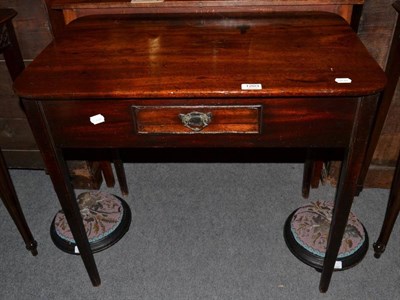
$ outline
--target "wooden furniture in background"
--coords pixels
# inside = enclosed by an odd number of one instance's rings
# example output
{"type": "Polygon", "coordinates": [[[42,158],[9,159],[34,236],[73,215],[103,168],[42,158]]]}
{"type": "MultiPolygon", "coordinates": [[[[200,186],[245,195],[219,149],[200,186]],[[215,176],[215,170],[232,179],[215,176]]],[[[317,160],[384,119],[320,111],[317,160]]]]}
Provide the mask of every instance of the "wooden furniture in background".
{"type": "MultiPolygon", "coordinates": [[[[28,168],[37,169],[44,168],[44,164],[21,106],[18,98],[14,93],[12,89],[12,79],[8,71],[5,60],[0,60],[0,143],[2,147],[5,160],[10,168],[28,168]]],[[[29,64],[32,59],[38,55],[43,48],[51,42],[52,38],[51,34],[47,25],[47,20],[46,11],[40,0],[32,0],[28,1],[6,1],[11,8],[19,13],[13,20],[13,24],[25,64],[29,64]]]]}
{"type": "MultiPolygon", "coordinates": [[[[381,105],[377,120],[375,123],[373,132],[372,141],[369,146],[367,159],[371,159],[373,151],[376,146],[378,138],[382,129],[386,116],[395,93],[395,90],[399,80],[400,74],[400,19],[398,17],[391,46],[386,72],[388,78],[388,82],[387,86],[382,94],[381,101],[381,105]]],[[[375,257],[379,258],[383,252],[384,252],[400,210],[400,152],[399,152],[395,171],[392,183],[385,217],[379,237],[377,241],[374,245],[375,257]]],[[[400,1],[396,1],[393,5],[397,12],[400,13],[400,1]]],[[[364,166],[366,169],[368,166],[364,166]]]]}
{"type": "MultiPolygon", "coordinates": [[[[370,146],[368,156],[371,157],[371,149],[375,148],[371,159],[367,159],[364,165],[368,168],[363,170],[361,178],[365,177],[365,181],[360,179],[358,186],[359,192],[363,188],[390,188],[392,181],[398,154],[400,150],[400,111],[400,100],[399,85],[397,85],[394,96],[388,109],[386,118],[379,136],[374,136],[374,139],[378,138],[376,146],[370,146]]],[[[389,49],[394,32],[397,16],[395,11],[392,6],[393,0],[371,0],[365,2],[358,32],[360,38],[371,54],[384,70],[388,62],[389,49]]],[[[340,163],[334,162],[329,164],[324,181],[336,186],[340,172],[340,163]]],[[[376,142],[372,141],[372,145],[376,142]]]]}
{"type": "MultiPolygon", "coordinates": [[[[363,5],[364,0],[270,0],[207,0],[203,1],[181,0],[148,1],[144,0],[139,0],[136,2],[128,0],[61,0],[47,0],[53,10],[61,10],[66,24],[80,17],[95,14],[125,14],[154,13],[158,14],[171,13],[205,13],[228,12],[257,12],[261,13],[277,11],[322,11],[333,12],[340,15],[350,23],[353,17],[353,6],[363,5]]],[[[360,15],[356,12],[355,17],[360,15]]],[[[360,9],[357,6],[356,10],[360,9]]]]}
{"type": "MultiPolygon", "coordinates": [[[[18,229],[25,243],[27,249],[35,256],[37,255],[37,242],[35,241],[27,223],[21,207],[2,153],[0,144],[0,197],[18,229]]],[[[11,77],[14,80],[21,73],[24,68],[23,60],[15,34],[12,22],[12,19],[16,16],[16,12],[11,9],[0,9],[0,53],[4,54],[5,61],[11,77]]]]}
{"type": "Polygon", "coordinates": [[[2,200],[4,205],[8,211],[21,235],[25,243],[27,249],[35,256],[38,254],[37,249],[37,242],[35,241],[27,223],[21,207],[14,187],[3,156],[0,147],[0,197],[2,200]]]}
{"type": "MultiPolygon", "coordinates": [[[[365,180],[364,187],[390,188],[396,164],[398,154],[400,150],[400,114],[400,99],[399,86],[397,86],[393,99],[390,106],[374,153],[365,180]]],[[[363,15],[363,19],[360,24],[360,38],[383,69],[386,69],[392,37],[394,36],[394,31],[397,17],[396,12],[392,6],[394,0],[375,0],[373,1],[367,1],[365,5],[365,12],[363,15]]]]}
{"type": "Polygon", "coordinates": [[[400,32],[398,21],[393,34],[393,37],[386,65],[386,73],[389,79],[388,84],[381,96],[381,102],[374,125],[374,129],[370,140],[363,165],[358,182],[358,188],[360,192],[363,187],[374,154],[386,119],[395,93],[398,81],[398,77],[400,72],[400,57],[399,59],[400,51],[400,40],[399,36],[400,32]]]}
{"type": "MultiPolygon", "coordinates": [[[[42,169],[44,166],[42,158],[35,142],[19,100],[12,90],[12,79],[8,73],[5,61],[0,61],[0,143],[3,149],[3,154],[9,168],[21,168],[42,169]]],[[[18,11],[18,15],[14,20],[14,25],[16,33],[19,39],[22,56],[26,64],[29,64],[52,39],[51,28],[48,18],[45,3],[41,0],[22,0],[8,2],[14,10],[18,11]]],[[[74,187],[82,189],[98,189],[102,183],[103,175],[108,187],[114,186],[115,182],[111,166],[109,161],[79,161],[72,156],[68,161],[69,170],[73,183],[74,187]]],[[[128,194],[127,186],[120,160],[114,155],[110,155],[110,159],[115,161],[115,167],[121,188],[122,194],[128,194]]]]}
{"type": "Polygon", "coordinates": [[[233,15],[221,13],[210,15],[163,16],[152,15],[84,17],[68,25],[60,39],[56,39],[19,77],[14,86],[21,97],[37,142],[42,152],[55,189],[92,282],[96,286],[100,284],[100,279],[82,222],[78,206],[69,180],[62,149],[75,148],[99,149],[106,148],[198,147],[203,148],[225,147],[243,148],[295,148],[326,149],[341,149],[344,161],[337,193],[320,286],[320,291],[325,292],[328,288],[356,189],[356,183],[377,103],[376,95],[383,88],[385,81],[384,74],[345,21],[333,13],[309,13],[233,15]],[[240,86],[246,83],[262,84],[261,89],[250,90],[240,86]],[[104,121],[94,125],[90,118],[100,114],[104,116],[104,121]],[[335,78],[351,78],[352,84],[338,84],[335,78]]]}

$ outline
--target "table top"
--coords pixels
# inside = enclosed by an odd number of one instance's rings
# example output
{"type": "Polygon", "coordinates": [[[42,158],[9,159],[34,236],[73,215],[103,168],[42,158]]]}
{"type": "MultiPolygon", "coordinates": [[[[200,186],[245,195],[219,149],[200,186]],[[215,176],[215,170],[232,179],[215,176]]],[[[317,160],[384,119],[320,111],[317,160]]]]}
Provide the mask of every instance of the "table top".
{"type": "Polygon", "coordinates": [[[217,16],[202,15],[156,16],[152,15],[94,16],[80,18],[68,25],[65,33],[51,44],[36,58],[16,81],[14,87],[18,95],[25,98],[42,99],[136,98],[273,97],[362,96],[379,92],[384,87],[385,77],[382,70],[369,54],[356,35],[342,18],[332,13],[311,12],[293,13],[274,13],[250,16],[221,14],[217,16]],[[261,90],[244,90],[240,87],[244,84],[261,84],[261,90]],[[336,78],[350,78],[352,83],[336,83],[336,78]]]}

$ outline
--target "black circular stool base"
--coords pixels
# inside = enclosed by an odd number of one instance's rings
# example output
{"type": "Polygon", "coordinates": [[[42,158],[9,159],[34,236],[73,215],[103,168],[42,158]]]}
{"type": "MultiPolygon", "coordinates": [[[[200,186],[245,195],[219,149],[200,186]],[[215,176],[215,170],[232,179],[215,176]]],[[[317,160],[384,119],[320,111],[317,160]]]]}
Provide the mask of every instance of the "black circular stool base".
{"type": "MultiPolygon", "coordinates": [[[[128,230],[131,223],[131,212],[129,207],[124,200],[117,196],[98,191],[81,193],[78,197],[78,201],[83,221],[86,231],[91,249],[94,253],[102,251],[110,247],[120,240],[128,230]]],[[[72,254],[79,255],[79,251],[73,238],[63,212],[59,211],[54,218],[50,228],[50,233],[53,243],[61,250],[67,253],[72,254]]]]}
{"type": "MultiPolygon", "coordinates": [[[[332,206],[331,202],[318,202],[301,207],[294,211],[288,218],[285,223],[284,230],[284,238],[287,245],[292,254],[304,263],[314,268],[318,271],[322,271],[329,229],[332,206]]],[[[368,237],[367,232],[361,222],[351,213],[345,232],[343,240],[335,266],[335,271],[344,270],[351,268],[360,262],[364,257],[368,249],[368,237]]]]}

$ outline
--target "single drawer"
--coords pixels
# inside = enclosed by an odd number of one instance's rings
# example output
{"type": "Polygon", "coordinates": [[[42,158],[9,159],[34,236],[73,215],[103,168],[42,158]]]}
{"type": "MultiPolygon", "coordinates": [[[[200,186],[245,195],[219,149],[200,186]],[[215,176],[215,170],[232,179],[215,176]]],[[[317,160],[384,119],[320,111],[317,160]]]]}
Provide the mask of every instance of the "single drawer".
{"type": "Polygon", "coordinates": [[[236,134],[256,134],[260,133],[261,123],[261,105],[242,106],[240,105],[232,106],[132,106],[135,117],[135,125],[137,134],[236,134]]]}

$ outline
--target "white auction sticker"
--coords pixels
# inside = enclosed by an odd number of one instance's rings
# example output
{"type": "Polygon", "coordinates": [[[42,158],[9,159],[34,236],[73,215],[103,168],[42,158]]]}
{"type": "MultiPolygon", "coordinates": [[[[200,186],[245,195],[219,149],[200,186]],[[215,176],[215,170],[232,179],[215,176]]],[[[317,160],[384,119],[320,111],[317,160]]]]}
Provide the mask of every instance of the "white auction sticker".
{"type": "Polygon", "coordinates": [[[103,115],[99,114],[95,115],[90,117],[90,122],[95,125],[105,122],[105,119],[103,115]]]}
{"type": "Polygon", "coordinates": [[[342,261],[336,261],[334,267],[334,269],[342,269],[342,261]]]}
{"type": "Polygon", "coordinates": [[[353,81],[349,78],[335,78],[335,82],[338,83],[350,83],[353,81]]]}
{"type": "Polygon", "coordinates": [[[245,83],[241,84],[241,89],[244,90],[260,90],[262,89],[262,85],[259,83],[245,83]]]}

